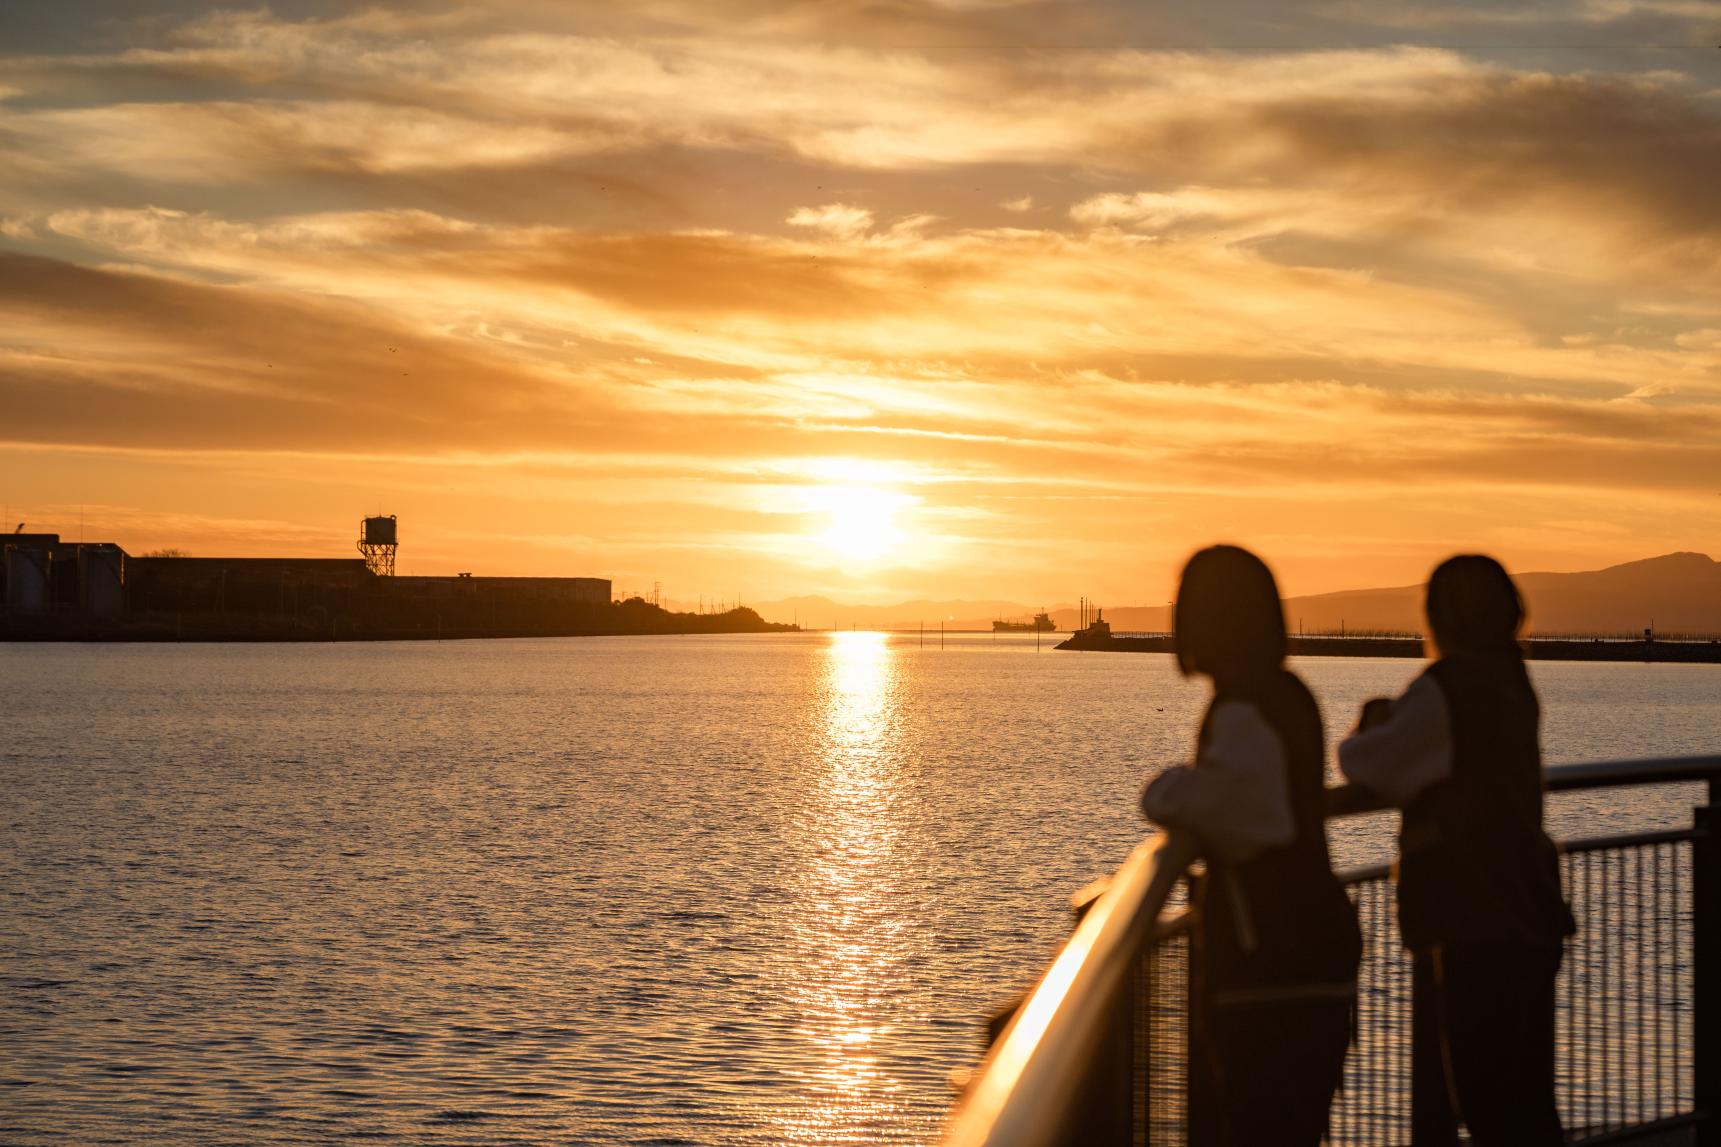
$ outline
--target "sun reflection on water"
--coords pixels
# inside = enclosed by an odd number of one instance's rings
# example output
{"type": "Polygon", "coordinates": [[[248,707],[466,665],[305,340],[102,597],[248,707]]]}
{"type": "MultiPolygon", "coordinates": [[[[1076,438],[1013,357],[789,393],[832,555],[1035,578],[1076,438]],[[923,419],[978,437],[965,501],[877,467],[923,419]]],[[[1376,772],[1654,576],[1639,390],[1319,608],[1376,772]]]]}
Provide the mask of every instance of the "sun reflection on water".
{"type": "Polygon", "coordinates": [[[905,993],[903,961],[913,946],[912,924],[893,883],[893,858],[900,845],[904,792],[896,741],[901,691],[896,656],[883,633],[834,633],[824,655],[821,689],[822,726],[816,778],[800,826],[808,846],[802,898],[795,911],[791,1003],[800,1013],[796,1033],[802,1039],[801,1104],[782,1115],[785,1140],[809,1144],[864,1142],[900,1113],[902,1084],[881,1061],[873,1043],[889,1031],[893,1005],[905,993]]]}

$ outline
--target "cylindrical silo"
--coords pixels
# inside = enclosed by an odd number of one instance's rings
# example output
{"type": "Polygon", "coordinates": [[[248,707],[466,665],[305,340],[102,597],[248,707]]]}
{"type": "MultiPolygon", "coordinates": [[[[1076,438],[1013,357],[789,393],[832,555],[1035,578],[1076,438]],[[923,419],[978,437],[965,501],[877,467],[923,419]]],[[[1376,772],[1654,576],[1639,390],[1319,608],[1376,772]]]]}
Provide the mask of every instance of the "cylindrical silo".
{"type": "Polygon", "coordinates": [[[48,601],[49,555],[47,551],[9,545],[4,551],[6,567],[6,606],[9,612],[30,614],[46,612],[48,601]]]}
{"type": "Polygon", "coordinates": [[[111,618],[120,616],[124,610],[124,553],[116,544],[82,545],[79,550],[79,569],[84,612],[88,617],[111,618]]]}

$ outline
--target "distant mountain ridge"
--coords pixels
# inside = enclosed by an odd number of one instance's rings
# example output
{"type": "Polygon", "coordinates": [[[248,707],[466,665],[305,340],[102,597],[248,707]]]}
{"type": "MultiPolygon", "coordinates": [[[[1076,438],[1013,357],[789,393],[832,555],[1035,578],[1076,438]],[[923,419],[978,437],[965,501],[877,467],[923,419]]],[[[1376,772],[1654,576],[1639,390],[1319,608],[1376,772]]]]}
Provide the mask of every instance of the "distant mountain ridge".
{"type": "MultiPolygon", "coordinates": [[[[1702,553],[1680,552],[1582,572],[1531,572],[1514,575],[1528,604],[1530,632],[1544,634],[1636,634],[1652,626],[1660,633],[1721,634],[1721,564],[1702,553]]],[[[768,621],[797,620],[806,628],[847,627],[912,628],[924,621],[930,628],[942,620],[950,629],[986,629],[994,618],[1028,619],[1038,609],[1007,601],[915,601],[886,606],[848,606],[812,595],[753,607],[768,621]]],[[[1423,629],[1421,584],[1387,588],[1350,590],[1285,599],[1286,620],[1292,632],[1380,631],[1419,633],[1423,629]]],[[[1104,616],[1117,631],[1166,631],[1171,625],[1169,606],[1106,606],[1104,616]]],[[[1062,633],[1079,626],[1079,610],[1061,605],[1050,610],[1062,633]]]]}
{"type": "MultiPolygon", "coordinates": [[[[1683,552],[1611,566],[1600,570],[1568,573],[1533,572],[1514,575],[1529,609],[1529,632],[1545,634],[1631,634],[1652,627],[1663,633],[1721,633],[1721,565],[1704,554],[1683,552]]],[[[1338,629],[1420,632],[1423,628],[1421,585],[1383,589],[1348,591],[1288,599],[1285,608],[1290,627],[1324,631],[1338,629]]]]}

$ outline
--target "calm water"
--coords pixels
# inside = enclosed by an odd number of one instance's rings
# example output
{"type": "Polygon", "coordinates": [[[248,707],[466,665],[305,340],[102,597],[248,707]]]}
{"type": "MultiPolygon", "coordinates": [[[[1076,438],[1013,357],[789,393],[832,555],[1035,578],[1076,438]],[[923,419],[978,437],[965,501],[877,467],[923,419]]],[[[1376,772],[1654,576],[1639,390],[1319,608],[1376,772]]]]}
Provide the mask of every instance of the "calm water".
{"type": "MultiPolygon", "coordinates": [[[[914,1143],[933,1137],[949,1097],[948,1072],[976,1058],[980,1016],[1032,980],[1068,929],[1068,893],[1115,864],[1142,833],[1132,803],[1145,775],[1186,757],[1203,694],[1163,657],[1034,652],[1032,639],[954,638],[944,650],[869,634],[307,646],[1,647],[0,1139],[8,1143],[321,1143],[350,1138],[399,1143],[914,1143]]],[[[1716,751],[1721,667],[1551,664],[1537,666],[1550,761],[1716,751]]],[[[1687,789],[1563,798],[1550,814],[1561,834],[1684,822],[1697,795],[1687,789]]],[[[1411,661],[1307,660],[1300,665],[1339,732],[1364,697],[1400,688],[1419,668],[1411,661]]],[[[1377,818],[1335,828],[1335,850],[1350,863],[1383,857],[1390,825],[1377,818]]]]}

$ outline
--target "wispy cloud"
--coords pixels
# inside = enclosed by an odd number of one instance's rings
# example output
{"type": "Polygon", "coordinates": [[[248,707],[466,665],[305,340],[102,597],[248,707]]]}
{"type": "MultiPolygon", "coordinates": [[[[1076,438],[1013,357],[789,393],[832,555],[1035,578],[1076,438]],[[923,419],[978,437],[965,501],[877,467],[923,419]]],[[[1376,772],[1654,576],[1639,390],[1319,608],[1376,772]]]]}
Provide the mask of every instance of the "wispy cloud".
{"type": "Polygon", "coordinates": [[[873,222],[873,214],[870,210],[842,203],[834,203],[816,207],[799,207],[788,216],[787,222],[792,226],[810,228],[842,239],[852,239],[871,229],[873,222]]]}

